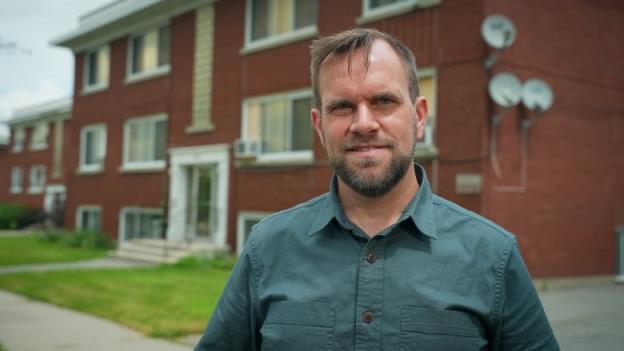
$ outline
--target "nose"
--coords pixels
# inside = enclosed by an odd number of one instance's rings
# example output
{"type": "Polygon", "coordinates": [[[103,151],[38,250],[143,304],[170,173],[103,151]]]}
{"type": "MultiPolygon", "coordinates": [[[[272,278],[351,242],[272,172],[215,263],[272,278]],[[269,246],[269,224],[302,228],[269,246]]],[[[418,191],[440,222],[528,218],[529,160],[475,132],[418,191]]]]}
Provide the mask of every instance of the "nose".
{"type": "Polygon", "coordinates": [[[353,113],[352,122],[350,126],[350,132],[355,134],[366,135],[377,132],[379,128],[378,122],[370,109],[370,107],[363,103],[358,104],[356,111],[353,113]]]}

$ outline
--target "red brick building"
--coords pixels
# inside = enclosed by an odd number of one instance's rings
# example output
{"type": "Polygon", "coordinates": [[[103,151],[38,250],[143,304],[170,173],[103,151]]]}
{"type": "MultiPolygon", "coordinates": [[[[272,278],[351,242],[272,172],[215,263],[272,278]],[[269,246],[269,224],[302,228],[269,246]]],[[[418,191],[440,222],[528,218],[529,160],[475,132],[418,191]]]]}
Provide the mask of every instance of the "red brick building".
{"type": "Polygon", "coordinates": [[[143,2],[119,1],[81,17],[80,27],[54,43],[73,49],[76,58],[75,87],[72,118],[67,122],[66,177],[67,188],[66,223],[80,227],[95,226],[124,242],[133,238],[150,237],[206,243],[239,251],[252,224],[264,216],[326,191],[331,173],[324,152],[309,126],[310,88],[308,47],[312,39],[356,26],[372,27],[394,34],[414,51],[421,71],[422,92],[432,100],[426,139],[417,146],[416,156],[426,168],[435,192],[499,223],[517,235],[526,260],[534,276],[614,274],[616,265],[615,227],[624,223],[624,158],[618,155],[624,148],[624,104],[624,64],[617,34],[624,28],[624,6],[613,1],[565,1],[426,0],[264,1],[251,0],[191,1],[153,0],[143,2]],[[495,131],[500,174],[493,172],[491,150],[492,115],[501,111],[488,96],[488,82],[498,72],[512,72],[524,82],[535,77],[548,82],[554,93],[554,104],[528,129],[526,158],[522,160],[522,122],[533,114],[521,104],[507,111],[495,131]],[[516,25],[517,37],[512,46],[502,51],[491,70],[484,69],[484,62],[492,51],[481,37],[481,23],[490,14],[504,14],[516,25]]]}

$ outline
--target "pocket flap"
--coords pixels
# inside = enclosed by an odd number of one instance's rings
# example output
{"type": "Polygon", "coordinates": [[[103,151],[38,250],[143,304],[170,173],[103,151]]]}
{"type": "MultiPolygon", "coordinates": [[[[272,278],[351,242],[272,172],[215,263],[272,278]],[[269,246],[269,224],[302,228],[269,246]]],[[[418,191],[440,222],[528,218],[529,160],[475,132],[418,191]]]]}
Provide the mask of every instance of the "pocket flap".
{"type": "Polygon", "coordinates": [[[304,302],[284,300],[285,301],[275,301],[270,304],[266,319],[266,323],[283,324],[290,324],[325,327],[332,327],[334,319],[334,304],[326,302],[304,302]]]}
{"type": "Polygon", "coordinates": [[[412,307],[404,307],[401,311],[401,330],[406,331],[418,332],[431,334],[454,335],[458,336],[477,337],[482,336],[482,327],[479,321],[476,317],[464,312],[449,310],[428,308],[412,307]]]}

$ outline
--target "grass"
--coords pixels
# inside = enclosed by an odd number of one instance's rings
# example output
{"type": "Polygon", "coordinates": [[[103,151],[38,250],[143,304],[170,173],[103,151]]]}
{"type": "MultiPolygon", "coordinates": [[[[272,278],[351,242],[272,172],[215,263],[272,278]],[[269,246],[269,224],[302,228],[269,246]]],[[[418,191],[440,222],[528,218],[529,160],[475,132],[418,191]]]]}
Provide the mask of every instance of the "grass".
{"type": "Polygon", "coordinates": [[[104,250],[67,247],[59,242],[46,242],[42,240],[37,236],[11,236],[9,237],[0,237],[0,266],[4,266],[35,263],[68,262],[96,258],[105,256],[107,252],[104,250]]]}
{"type": "Polygon", "coordinates": [[[186,261],[177,265],[154,268],[130,269],[119,270],[107,269],[83,271],[59,271],[40,273],[23,273],[0,276],[0,287],[35,299],[106,318],[130,327],[151,336],[171,338],[183,335],[201,333],[204,329],[230,273],[232,259],[212,261],[186,261]]]}

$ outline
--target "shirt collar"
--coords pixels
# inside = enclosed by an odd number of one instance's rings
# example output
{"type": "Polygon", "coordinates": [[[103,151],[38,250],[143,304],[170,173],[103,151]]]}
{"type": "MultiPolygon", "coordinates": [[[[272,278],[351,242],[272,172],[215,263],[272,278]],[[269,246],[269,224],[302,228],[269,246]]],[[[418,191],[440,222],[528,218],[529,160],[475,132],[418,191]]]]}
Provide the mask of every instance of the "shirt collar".
{"type": "MultiPolygon", "coordinates": [[[[434,239],[437,239],[437,230],[434,219],[434,214],[433,195],[424,168],[416,163],[415,169],[420,188],[416,195],[410,202],[403,212],[398,222],[402,222],[405,220],[411,220],[414,225],[421,233],[434,239]]],[[[346,216],[340,204],[338,196],[338,185],[336,175],[333,175],[330,184],[330,191],[325,196],[318,209],[319,213],[310,227],[309,236],[317,233],[323,229],[334,219],[342,226],[348,229],[353,226],[346,216]]]]}

